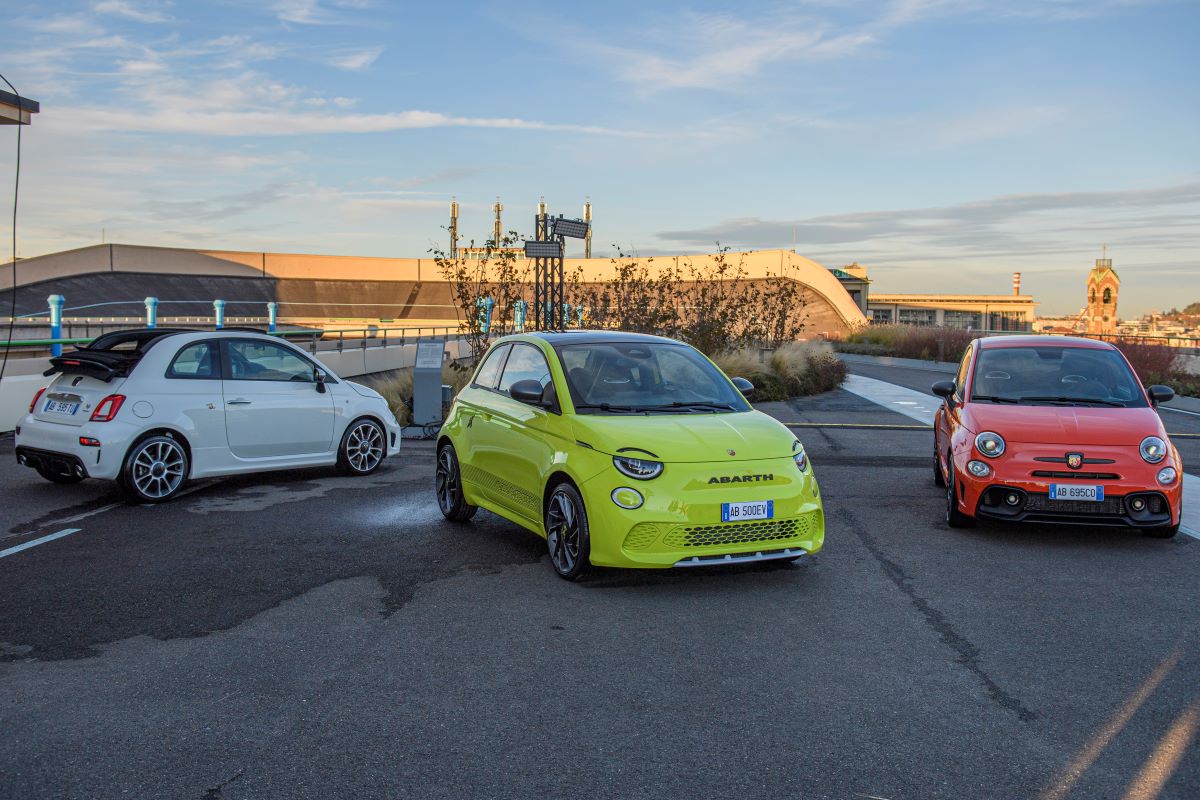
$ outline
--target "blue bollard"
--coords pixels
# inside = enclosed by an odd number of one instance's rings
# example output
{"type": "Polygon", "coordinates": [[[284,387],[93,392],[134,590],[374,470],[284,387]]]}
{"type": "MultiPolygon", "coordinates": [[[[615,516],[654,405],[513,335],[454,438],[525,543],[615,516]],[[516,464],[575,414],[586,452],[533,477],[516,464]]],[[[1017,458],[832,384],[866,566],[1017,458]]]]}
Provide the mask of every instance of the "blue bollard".
{"type": "Polygon", "coordinates": [[[154,297],[148,297],[144,300],[146,311],[146,327],[151,329],[156,328],[158,299],[154,297]]]}
{"type": "Polygon", "coordinates": [[[277,318],[278,304],[275,302],[267,302],[268,318],[268,333],[275,333],[277,329],[277,318]]]}
{"type": "Polygon", "coordinates": [[[572,304],[564,302],[562,305],[563,309],[563,327],[565,328],[570,327],[572,315],[572,304]]]}
{"type": "Polygon", "coordinates": [[[215,328],[218,330],[224,328],[225,318],[225,300],[218,299],[213,301],[214,312],[215,316],[215,328]]]}
{"type": "Polygon", "coordinates": [[[479,307],[478,323],[480,332],[485,335],[489,332],[493,308],[495,304],[495,300],[490,297],[477,298],[477,307],[479,307]]]}
{"type": "Polygon", "coordinates": [[[576,307],[577,328],[578,327],[582,328],[584,326],[585,308],[582,304],[576,307]]]}
{"type": "Polygon", "coordinates": [[[524,299],[513,302],[513,319],[514,331],[518,333],[524,332],[528,310],[528,303],[524,299]]]}
{"type": "MultiPolygon", "coordinates": [[[[62,339],[62,312],[65,301],[65,296],[55,294],[48,297],[47,300],[49,308],[50,326],[50,338],[56,340],[62,339]]],[[[63,351],[62,344],[58,343],[51,345],[52,356],[61,356],[63,351]]]]}

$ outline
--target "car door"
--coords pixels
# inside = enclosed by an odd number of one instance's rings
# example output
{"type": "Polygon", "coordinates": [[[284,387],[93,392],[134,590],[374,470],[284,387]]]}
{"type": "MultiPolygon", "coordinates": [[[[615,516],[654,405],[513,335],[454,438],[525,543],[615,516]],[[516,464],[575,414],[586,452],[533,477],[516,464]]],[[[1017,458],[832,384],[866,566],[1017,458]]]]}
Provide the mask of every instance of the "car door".
{"type": "Polygon", "coordinates": [[[464,483],[470,484],[469,493],[492,500],[493,495],[489,478],[480,465],[480,449],[488,446],[485,424],[491,419],[496,390],[505,361],[511,348],[510,344],[500,344],[491,349],[485,356],[471,382],[456,398],[458,422],[456,440],[456,450],[464,483]]]}
{"type": "Polygon", "coordinates": [[[335,414],[332,392],[319,390],[315,378],[316,364],[291,347],[264,339],[225,339],[223,348],[224,368],[223,393],[226,428],[230,449],[237,458],[250,459],[279,458],[332,452],[335,414]]]}
{"type": "Polygon", "coordinates": [[[971,361],[975,349],[973,345],[968,347],[961,361],[955,379],[955,393],[945,400],[935,416],[935,437],[939,461],[945,466],[945,457],[951,446],[952,437],[961,420],[961,406],[966,394],[971,361]]]}
{"type": "Polygon", "coordinates": [[[477,440],[475,456],[479,468],[487,473],[491,498],[506,509],[536,525],[540,523],[542,515],[542,478],[555,452],[553,421],[559,417],[553,412],[511,399],[509,391],[514,383],[523,380],[537,380],[544,388],[552,382],[546,356],[534,344],[514,343],[504,365],[499,383],[493,393],[488,416],[475,425],[477,440]]]}

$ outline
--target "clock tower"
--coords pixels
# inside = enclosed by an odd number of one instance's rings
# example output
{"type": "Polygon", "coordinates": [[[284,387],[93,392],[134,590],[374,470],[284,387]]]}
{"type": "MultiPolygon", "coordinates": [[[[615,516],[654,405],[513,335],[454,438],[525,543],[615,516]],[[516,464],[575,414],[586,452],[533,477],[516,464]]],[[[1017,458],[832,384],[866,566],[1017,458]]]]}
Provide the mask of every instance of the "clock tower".
{"type": "Polygon", "coordinates": [[[1086,330],[1087,334],[1115,334],[1117,324],[1117,303],[1120,280],[1112,265],[1112,260],[1107,257],[1095,260],[1095,267],[1090,271],[1087,281],[1086,330]]]}

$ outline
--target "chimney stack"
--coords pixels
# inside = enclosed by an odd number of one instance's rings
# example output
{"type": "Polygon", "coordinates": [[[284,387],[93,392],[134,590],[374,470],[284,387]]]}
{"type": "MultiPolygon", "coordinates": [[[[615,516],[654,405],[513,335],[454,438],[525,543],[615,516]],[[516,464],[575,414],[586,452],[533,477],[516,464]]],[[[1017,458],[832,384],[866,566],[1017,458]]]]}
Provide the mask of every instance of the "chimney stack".
{"type": "Polygon", "coordinates": [[[449,226],[450,244],[450,258],[457,258],[458,252],[458,227],[459,207],[456,198],[452,198],[450,206],[450,222],[449,226]]]}
{"type": "Polygon", "coordinates": [[[503,208],[498,196],[493,206],[495,216],[493,228],[493,247],[499,247],[503,238],[503,231],[501,215],[503,208]]]}
{"type": "Polygon", "coordinates": [[[588,227],[585,239],[585,258],[591,259],[592,231],[591,227],[592,217],[592,207],[590,202],[590,198],[586,198],[584,209],[584,221],[588,223],[588,227]]]}
{"type": "Polygon", "coordinates": [[[1013,292],[1014,296],[1019,296],[1021,293],[1021,272],[1013,272],[1013,292]]]}

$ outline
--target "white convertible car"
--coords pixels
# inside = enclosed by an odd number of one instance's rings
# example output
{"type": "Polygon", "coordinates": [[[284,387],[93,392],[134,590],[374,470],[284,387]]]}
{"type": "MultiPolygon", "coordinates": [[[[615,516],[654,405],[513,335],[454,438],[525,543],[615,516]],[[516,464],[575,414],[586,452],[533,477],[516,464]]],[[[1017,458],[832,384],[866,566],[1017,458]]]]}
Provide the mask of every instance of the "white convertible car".
{"type": "Polygon", "coordinates": [[[333,464],[352,476],[374,472],[386,457],[399,453],[401,429],[383,397],[367,387],[338,378],[299,348],[271,335],[238,330],[208,331],[145,329],[104,334],[76,351],[51,359],[50,384],[37,393],[16,430],[16,459],[55,483],[74,483],[87,478],[115,479],[136,502],[161,502],[177,494],[186,479],[333,464]]]}

